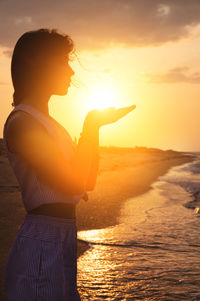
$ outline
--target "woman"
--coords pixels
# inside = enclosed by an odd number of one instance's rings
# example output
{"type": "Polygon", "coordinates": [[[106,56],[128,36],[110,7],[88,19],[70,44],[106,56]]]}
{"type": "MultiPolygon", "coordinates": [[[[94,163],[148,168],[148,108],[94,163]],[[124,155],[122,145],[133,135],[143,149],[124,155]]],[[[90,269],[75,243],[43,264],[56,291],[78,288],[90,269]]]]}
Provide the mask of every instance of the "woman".
{"type": "Polygon", "coordinates": [[[22,199],[26,211],[26,215],[8,255],[5,282],[8,301],[30,301],[35,300],[40,301],[56,301],[81,300],[77,288],[76,278],[77,274],[77,245],[76,206],[81,199],[87,200],[87,191],[94,190],[99,164],[99,127],[114,122],[132,110],[135,106],[126,107],[118,109],[110,108],[103,110],[93,110],[88,113],[84,121],[82,132],[77,145],[73,141],[68,131],[49,115],[48,105],[51,95],[66,95],[74,72],[69,63],[69,57],[74,48],[74,44],[71,38],[67,35],[59,33],[56,29],[39,29],[24,33],[18,40],[14,48],[11,65],[11,72],[14,89],[13,102],[14,109],[9,114],[4,125],[3,136],[8,158],[21,188],[22,199]]]}

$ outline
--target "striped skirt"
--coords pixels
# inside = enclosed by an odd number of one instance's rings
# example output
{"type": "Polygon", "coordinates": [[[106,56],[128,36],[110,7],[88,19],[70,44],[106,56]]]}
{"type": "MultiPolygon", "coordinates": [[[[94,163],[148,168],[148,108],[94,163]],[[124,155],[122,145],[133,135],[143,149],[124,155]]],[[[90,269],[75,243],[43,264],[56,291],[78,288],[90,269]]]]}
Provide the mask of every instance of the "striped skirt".
{"type": "Polygon", "coordinates": [[[5,284],[6,294],[9,301],[80,301],[81,299],[77,289],[77,232],[76,219],[67,219],[42,215],[29,214],[27,213],[23,222],[21,225],[13,244],[9,252],[6,265],[5,284]]]}

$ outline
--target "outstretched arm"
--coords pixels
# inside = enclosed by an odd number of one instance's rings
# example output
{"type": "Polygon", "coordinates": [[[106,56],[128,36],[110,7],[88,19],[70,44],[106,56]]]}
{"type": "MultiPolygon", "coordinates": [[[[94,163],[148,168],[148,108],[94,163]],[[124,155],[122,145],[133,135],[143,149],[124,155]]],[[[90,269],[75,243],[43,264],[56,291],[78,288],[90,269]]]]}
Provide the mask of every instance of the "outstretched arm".
{"type": "Polygon", "coordinates": [[[76,157],[80,152],[82,153],[83,152],[83,148],[85,148],[85,152],[87,155],[85,156],[85,160],[84,159],[83,164],[88,164],[86,169],[84,165],[81,169],[85,178],[84,187],[84,191],[86,195],[84,199],[86,198],[87,200],[87,195],[86,191],[89,191],[94,189],[96,182],[97,175],[99,166],[99,128],[94,126],[88,126],[87,128],[83,126],[83,129],[80,135],[80,137],[76,146],[76,151],[75,149],[76,157]],[[87,163],[85,161],[88,161],[87,163]]]}
{"type": "Polygon", "coordinates": [[[98,176],[99,162],[99,157],[100,159],[99,150],[99,137],[96,137],[96,141],[94,141],[92,157],[91,165],[88,178],[85,187],[86,191],[90,191],[94,189],[96,184],[97,174],[98,176]]]}
{"type": "Polygon", "coordinates": [[[90,159],[90,163],[87,170],[84,170],[84,174],[88,173],[87,174],[85,184],[85,192],[93,190],[95,186],[99,165],[99,129],[94,129],[90,132],[93,133],[88,136],[89,135],[85,135],[85,132],[82,132],[78,141],[78,143],[76,146],[76,153],[78,152],[83,145],[89,143],[90,145],[90,154],[87,150],[88,155],[90,159]]]}

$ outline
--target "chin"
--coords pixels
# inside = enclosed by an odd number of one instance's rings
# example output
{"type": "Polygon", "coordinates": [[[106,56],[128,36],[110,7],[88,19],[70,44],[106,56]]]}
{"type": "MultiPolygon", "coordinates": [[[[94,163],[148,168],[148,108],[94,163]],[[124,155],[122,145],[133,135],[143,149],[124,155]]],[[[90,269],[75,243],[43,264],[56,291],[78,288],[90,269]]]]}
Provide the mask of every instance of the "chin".
{"type": "Polygon", "coordinates": [[[68,88],[70,88],[65,86],[62,90],[57,91],[55,94],[58,95],[62,96],[67,94],[68,92],[68,88]]]}

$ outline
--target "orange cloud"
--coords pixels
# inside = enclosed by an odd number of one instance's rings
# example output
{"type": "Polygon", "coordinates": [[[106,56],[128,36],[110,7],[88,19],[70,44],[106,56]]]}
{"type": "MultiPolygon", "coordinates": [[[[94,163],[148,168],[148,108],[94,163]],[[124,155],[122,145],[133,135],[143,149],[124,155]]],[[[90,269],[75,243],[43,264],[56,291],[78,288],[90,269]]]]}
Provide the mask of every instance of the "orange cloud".
{"type": "Polygon", "coordinates": [[[183,67],[179,67],[168,70],[166,73],[162,74],[154,74],[146,73],[142,75],[145,77],[146,77],[149,83],[179,83],[183,82],[186,83],[199,84],[200,82],[200,72],[190,72],[190,68],[185,66],[183,67]]]}

